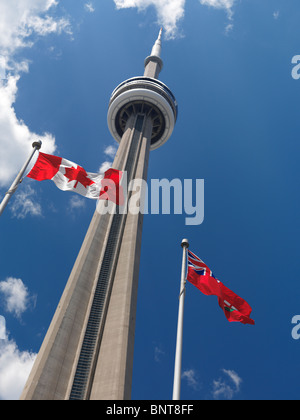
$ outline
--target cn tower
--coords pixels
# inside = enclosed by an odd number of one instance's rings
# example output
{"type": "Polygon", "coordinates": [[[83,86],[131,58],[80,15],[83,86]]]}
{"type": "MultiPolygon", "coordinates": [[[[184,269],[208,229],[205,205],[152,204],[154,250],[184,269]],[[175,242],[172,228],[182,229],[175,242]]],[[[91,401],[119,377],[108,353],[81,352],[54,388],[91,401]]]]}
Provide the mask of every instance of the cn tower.
{"type": "MultiPolygon", "coordinates": [[[[22,400],[130,400],[131,394],[135,324],[143,217],[143,213],[119,212],[102,214],[96,210],[55,313],[21,397],[22,400]]],[[[109,103],[108,116],[108,127],[113,137],[120,144],[112,167],[127,173],[127,182],[136,179],[147,179],[147,173],[150,151],[158,148],[168,141],[173,131],[177,117],[177,102],[170,89],[158,79],[163,66],[161,55],[162,29],[150,55],[145,60],[144,76],[131,78],[120,84],[113,92],[109,103]]]]}

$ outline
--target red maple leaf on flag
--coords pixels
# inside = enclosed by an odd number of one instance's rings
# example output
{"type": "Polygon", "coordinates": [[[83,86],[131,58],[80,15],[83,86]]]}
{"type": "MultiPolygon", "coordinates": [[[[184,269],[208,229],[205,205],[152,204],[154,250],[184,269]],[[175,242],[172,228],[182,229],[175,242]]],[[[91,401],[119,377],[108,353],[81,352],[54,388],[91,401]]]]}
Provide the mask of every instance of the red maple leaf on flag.
{"type": "Polygon", "coordinates": [[[78,184],[79,183],[83,185],[85,188],[95,183],[88,176],[88,175],[84,168],[83,168],[78,165],[77,168],[72,167],[70,168],[66,168],[64,176],[69,179],[68,183],[74,180],[78,181],[75,184],[74,188],[76,188],[78,184]]]}

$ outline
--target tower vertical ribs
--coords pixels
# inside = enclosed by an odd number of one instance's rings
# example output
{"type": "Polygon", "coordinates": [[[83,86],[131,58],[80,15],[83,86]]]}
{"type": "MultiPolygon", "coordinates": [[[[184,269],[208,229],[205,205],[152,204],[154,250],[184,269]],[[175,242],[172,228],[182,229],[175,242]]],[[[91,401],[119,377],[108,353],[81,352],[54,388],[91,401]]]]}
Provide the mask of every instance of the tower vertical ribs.
{"type": "MultiPolygon", "coordinates": [[[[89,399],[90,390],[92,386],[95,367],[100,346],[107,309],[112,288],[117,262],[127,215],[125,211],[125,214],[116,213],[113,218],[105,251],[93,300],[79,357],[77,366],[69,399],[72,400],[80,400],[89,399]]],[[[139,153],[141,146],[142,135],[146,114],[138,114],[136,117],[132,139],[125,167],[128,183],[133,178],[138,160],[139,153]]]]}
{"type": "MultiPolygon", "coordinates": [[[[115,214],[104,214],[96,210],[58,306],[21,397],[25,400],[116,400],[130,399],[131,394],[136,311],[142,236],[143,212],[128,212],[127,204],[124,212],[122,208],[115,214]]],[[[160,147],[171,137],[177,119],[178,107],[176,99],[168,87],[157,79],[164,63],[161,58],[162,29],[150,55],[145,61],[145,76],[131,78],[120,84],[111,95],[107,117],[108,127],[114,139],[120,143],[114,162],[113,167],[122,171],[127,171],[127,182],[136,179],[147,179],[149,152],[160,147]]],[[[137,191],[128,194],[127,203],[133,197],[137,191]]]]}

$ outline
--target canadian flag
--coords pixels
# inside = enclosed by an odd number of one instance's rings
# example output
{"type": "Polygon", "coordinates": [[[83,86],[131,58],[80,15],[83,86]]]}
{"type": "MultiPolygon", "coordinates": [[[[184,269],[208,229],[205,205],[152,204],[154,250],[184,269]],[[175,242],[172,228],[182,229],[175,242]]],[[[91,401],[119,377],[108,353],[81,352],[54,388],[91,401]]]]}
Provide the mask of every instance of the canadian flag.
{"type": "Polygon", "coordinates": [[[91,199],[98,199],[109,200],[119,205],[123,204],[124,198],[122,188],[120,184],[122,176],[122,172],[118,170],[110,168],[103,174],[90,173],[77,164],[63,158],[43,153],[40,152],[37,161],[27,177],[40,181],[47,180],[52,180],[58,188],[64,191],[72,191],[91,199]]]}

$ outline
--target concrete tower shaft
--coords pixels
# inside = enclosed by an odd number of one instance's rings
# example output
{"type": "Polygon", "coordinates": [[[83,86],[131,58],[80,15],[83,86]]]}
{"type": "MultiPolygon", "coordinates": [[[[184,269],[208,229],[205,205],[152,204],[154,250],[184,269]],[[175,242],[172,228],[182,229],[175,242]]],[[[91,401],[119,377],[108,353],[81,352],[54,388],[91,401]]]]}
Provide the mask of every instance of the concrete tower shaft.
{"type": "MultiPolygon", "coordinates": [[[[135,320],[143,214],[101,214],[101,207],[106,203],[99,201],[100,208],[96,210],[58,306],[21,397],[22,400],[117,400],[130,399],[134,344],[135,320]]],[[[113,167],[127,172],[128,182],[135,178],[146,179],[152,126],[151,120],[139,114],[130,118],[114,161],[113,167]]]]}
{"type": "Polygon", "coordinates": [[[161,58],[162,46],[162,35],[163,29],[161,28],[158,38],[155,43],[152,49],[151,55],[146,58],[145,61],[144,66],[145,64],[145,70],[144,75],[145,77],[149,77],[157,79],[163,67],[163,62],[161,58]]]}
{"type": "MultiPolygon", "coordinates": [[[[131,398],[131,389],[138,279],[142,232],[143,214],[118,211],[104,214],[103,207],[106,203],[100,200],[87,232],[62,296],[21,397],[24,400],[122,400],[131,398]]],[[[156,79],[162,66],[160,55],[161,47],[161,31],[158,39],[145,63],[147,76],[130,79],[118,86],[111,96],[108,113],[108,124],[113,136],[120,144],[112,167],[127,173],[127,182],[136,179],[147,179],[148,162],[150,151],[162,145],[171,136],[177,116],[177,103],[171,91],[162,83],[156,79]]]]}

